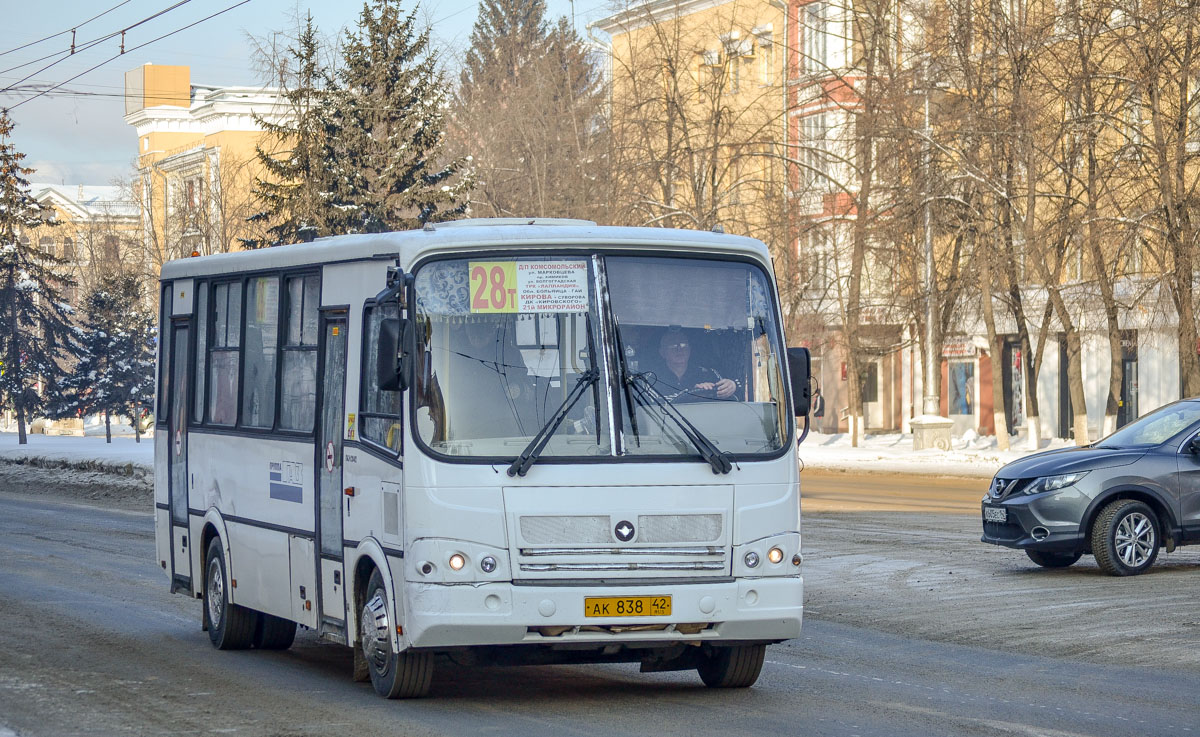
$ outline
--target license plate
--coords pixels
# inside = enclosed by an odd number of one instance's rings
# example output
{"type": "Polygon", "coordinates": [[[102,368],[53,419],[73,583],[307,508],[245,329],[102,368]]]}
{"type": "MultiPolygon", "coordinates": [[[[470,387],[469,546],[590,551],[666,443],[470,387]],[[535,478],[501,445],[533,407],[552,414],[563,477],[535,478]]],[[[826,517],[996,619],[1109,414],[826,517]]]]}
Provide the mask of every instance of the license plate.
{"type": "Polygon", "coordinates": [[[985,506],[983,509],[983,517],[986,522],[990,522],[1003,523],[1007,522],[1007,511],[1004,507],[985,506]]]}
{"type": "Polygon", "coordinates": [[[672,609],[672,596],[631,596],[629,597],[585,597],[585,617],[593,617],[670,616],[672,609]]]}

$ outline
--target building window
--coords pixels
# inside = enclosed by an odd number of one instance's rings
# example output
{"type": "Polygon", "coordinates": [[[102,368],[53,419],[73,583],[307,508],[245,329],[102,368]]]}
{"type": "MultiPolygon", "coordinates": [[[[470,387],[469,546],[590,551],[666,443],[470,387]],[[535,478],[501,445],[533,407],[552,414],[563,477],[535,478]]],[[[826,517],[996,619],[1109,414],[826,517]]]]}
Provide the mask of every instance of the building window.
{"type": "Polygon", "coordinates": [[[118,237],[111,235],[102,237],[102,258],[112,263],[116,263],[119,259],[119,252],[118,237]]]}
{"type": "Polygon", "coordinates": [[[812,2],[802,8],[801,13],[802,18],[803,50],[802,64],[804,72],[811,75],[824,74],[828,69],[827,45],[828,41],[827,16],[827,4],[823,2],[812,2]]]}
{"type": "Polygon", "coordinates": [[[44,257],[51,258],[55,256],[55,243],[53,237],[42,237],[39,241],[39,247],[40,255],[44,257]]]}
{"type": "Polygon", "coordinates": [[[73,261],[75,258],[75,250],[73,240],[70,238],[64,238],[62,252],[62,258],[67,261],[73,261]]]}
{"type": "Polygon", "coordinates": [[[759,81],[761,85],[768,86],[774,83],[774,47],[772,34],[768,32],[759,35],[757,39],[758,43],[759,81]]]}
{"type": "Polygon", "coordinates": [[[314,424],[316,400],[318,313],[320,297],[319,277],[315,275],[287,278],[287,302],[286,333],[282,355],[282,376],[280,422],[281,429],[311,432],[314,424]]]}
{"type": "Polygon", "coordinates": [[[828,133],[826,113],[818,113],[801,119],[801,143],[802,149],[800,153],[801,166],[800,179],[801,189],[815,189],[825,182],[827,174],[827,159],[828,133]]]}
{"type": "Polygon", "coordinates": [[[974,411],[974,361],[948,361],[949,386],[949,415],[972,415],[974,411]]]}

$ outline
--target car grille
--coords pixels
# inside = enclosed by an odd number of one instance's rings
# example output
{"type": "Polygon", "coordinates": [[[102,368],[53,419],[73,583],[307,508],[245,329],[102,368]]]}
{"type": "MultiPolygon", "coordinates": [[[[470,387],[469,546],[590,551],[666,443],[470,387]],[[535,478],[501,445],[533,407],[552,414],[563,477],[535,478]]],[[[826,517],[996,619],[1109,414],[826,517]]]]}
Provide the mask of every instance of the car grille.
{"type": "Polygon", "coordinates": [[[1023,529],[1018,525],[1010,523],[985,522],[983,524],[984,535],[992,539],[1008,541],[1016,541],[1024,536],[1023,529]]]}
{"type": "Polygon", "coordinates": [[[1010,496],[1018,492],[1022,489],[1029,483],[1029,479],[1005,479],[997,477],[993,479],[988,491],[988,496],[994,499],[1002,499],[1010,496]]]}

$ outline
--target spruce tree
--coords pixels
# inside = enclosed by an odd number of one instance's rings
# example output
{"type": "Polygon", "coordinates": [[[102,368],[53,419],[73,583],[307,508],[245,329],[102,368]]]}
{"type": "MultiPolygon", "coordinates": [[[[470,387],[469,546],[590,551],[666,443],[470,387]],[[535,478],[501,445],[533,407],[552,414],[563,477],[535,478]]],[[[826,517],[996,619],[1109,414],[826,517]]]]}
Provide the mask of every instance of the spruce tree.
{"type": "Polygon", "coordinates": [[[473,29],[454,106],[454,148],[472,155],[477,177],[476,202],[494,216],[553,216],[604,219],[606,144],[599,123],[605,102],[600,71],[589,59],[587,49],[565,17],[548,24],[544,0],[483,0],[473,29]]]}
{"type": "Polygon", "coordinates": [[[52,209],[43,206],[32,197],[27,176],[35,170],[21,165],[24,156],[10,140],[13,124],[6,110],[0,110],[0,362],[0,400],[13,407],[17,418],[19,443],[27,444],[26,421],[45,406],[47,397],[65,374],[65,368],[81,351],[71,319],[72,308],[63,301],[60,289],[74,283],[63,271],[65,260],[36,248],[31,237],[22,238],[30,229],[51,226],[52,209]]]}
{"type": "Polygon", "coordinates": [[[418,228],[427,222],[453,219],[466,211],[471,180],[464,173],[465,160],[449,158],[444,151],[446,84],[437,67],[437,56],[429,47],[429,31],[417,28],[416,9],[404,16],[397,0],[371,0],[364,5],[356,29],[346,32],[342,63],[330,85],[326,121],[333,151],[327,162],[333,181],[327,202],[332,232],[374,232],[418,228]]]}
{"type": "Polygon", "coordinates": [[[84,302],[84,321],[80,331],[83,352],[74,372],[63,381],[56,415],[69,417],[100,412],[104,412],[106,441],[111,443],[111,418],[113,414],[131,417],[136,439],[140,443],[141,430],[140,419],[143,409],[152,406],[154,386],[156,315],[143,304],[141,284],[130,274],[105,276],[87,295],[84,302]]]}
{"type": "Polygon", "coordinates": [[[261,241],[244,241],[246,247],[287,244],[330,234],[328,219],[330,148],[332,142],[328,135],[326,122],[329,115],[324,89],[327,72],[319,61],[320,45],[310,12],[294,46],[288,49],[288,66],[281,80],[288,118],[285,122],[276,122],[256,116],[255,120],[266,132],[267,148],[260,144],[256,146],[256,156],[267,176],[255,178],[253,193],[264,210],[249,218],[267,225],[266,238],[261,241]]]}

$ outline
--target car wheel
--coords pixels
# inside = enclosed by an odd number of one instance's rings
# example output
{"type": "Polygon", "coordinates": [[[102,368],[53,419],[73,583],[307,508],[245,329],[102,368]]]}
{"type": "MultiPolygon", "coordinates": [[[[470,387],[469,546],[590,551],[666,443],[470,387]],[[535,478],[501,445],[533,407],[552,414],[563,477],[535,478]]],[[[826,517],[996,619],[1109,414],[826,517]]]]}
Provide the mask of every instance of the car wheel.
{"type": "Polygon", "coordinates": [[[361,647],[372,684],[379,695],[389,699],[423,697],[429,692],[433,669],[433,657],[431,653],[417,653],[410,651],[396,653],[392,645],[393,616],[388,605],[386,592],[380,572],[375,569],[370,577],[360,618],[361,647]]]}
{"type": "Polygon", "coordinates": [[[766,645],[744,645],[725,648],[714,648],[706,654],[697,669],[704,684],[711,688],[745,688],[754,684],[759,676],[765,657],[766,645]]]}
{"type": "Polygon", "coordinates": [[[257,614],[253,611],[230,602],[228,594],[229,583],[220,538],[214,538],[209,545],[206,557],[206,573],[203,602],[210,640],[215,647],[222,650],[243,649],[250,647],[253,642],[257,623],[257,614]]]}
{"type": "Polygon", "coordinates": [[[296,623],[286,619],[263,613],[258,616],[258,625],[256,629],[253,644],[254,648],[270,650],[286,650],[293,644],[296,633],[296,623]]]}
{"type": "Polygon", "coordinates": [[[1138,500],[1122,499],[1113,502],[1104,508],[1094,522],[1091,533],[1091,541],[1093,553],[1100,568],[1109,575],[1124,576],[1140,574],[1152,565],[1159,551],[1160,537],[1156,513],[1146,504],[1138,500]]]}
{"type": "Polygon", "coordinates": [[[1030,560],[1042,567],[1049,568],[1064,568],[1070,566],[1079,560],[1082,555],[1080,552],[1066,553],[1058,552],[1048,552],[1032,550],[1026,550],[1026,553],[1030,560]]]}

